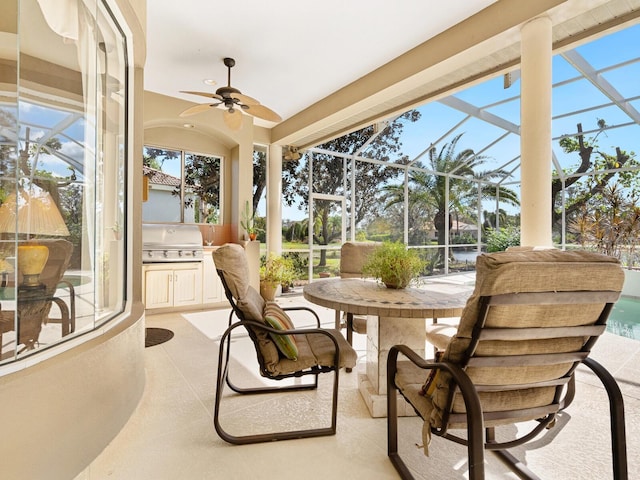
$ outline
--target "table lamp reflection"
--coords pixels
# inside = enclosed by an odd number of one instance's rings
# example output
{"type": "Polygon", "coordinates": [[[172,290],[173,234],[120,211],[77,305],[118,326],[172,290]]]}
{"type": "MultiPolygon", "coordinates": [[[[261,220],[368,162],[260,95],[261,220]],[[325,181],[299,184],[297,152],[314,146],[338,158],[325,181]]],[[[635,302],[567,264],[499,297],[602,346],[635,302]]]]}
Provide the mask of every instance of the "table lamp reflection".
{"type": "MultiPolygon", "coordinates": [[[[33,235],[62,236],[68,236],[69,232],[58,208],[49,193],[45,191],[31,192],[21,189],[16,193],[10,193],[0,207],[0,232],[27,235],[27,240],[33,235]]],[[[22,286],[31,287],[36,287],[40,285],[39,277],[47,261],[49,252],[47,247],[34,241],[30,241],[19,245],[17,258],[18,270],[22,275],[23,279],[22,286]]]]}

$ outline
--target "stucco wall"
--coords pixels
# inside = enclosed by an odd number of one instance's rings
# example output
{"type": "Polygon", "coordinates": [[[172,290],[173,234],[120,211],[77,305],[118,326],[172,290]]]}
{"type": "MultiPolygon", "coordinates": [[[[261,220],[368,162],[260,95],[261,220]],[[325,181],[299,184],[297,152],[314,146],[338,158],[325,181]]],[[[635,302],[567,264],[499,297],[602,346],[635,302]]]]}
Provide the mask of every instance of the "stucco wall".
{"type": "Polygon", "coordinates": [[[0,477],[7,480],[29,479],[66,480],[74,478],[87,467],[122,428],[139,402],[145,385],[144,355],[144,320],[142,304],[138,303],[130,316],[106,333],[41,363],[0,377],[0,423],[4,434],[0,467],[0,477]]]}

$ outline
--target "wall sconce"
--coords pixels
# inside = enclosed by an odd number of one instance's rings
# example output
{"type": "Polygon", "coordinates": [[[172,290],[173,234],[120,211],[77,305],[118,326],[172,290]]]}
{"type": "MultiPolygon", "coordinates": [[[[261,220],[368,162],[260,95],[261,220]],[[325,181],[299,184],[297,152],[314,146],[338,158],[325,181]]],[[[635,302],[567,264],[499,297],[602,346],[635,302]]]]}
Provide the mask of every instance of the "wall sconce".
{"type": "MultiPolygon", "coordinates": [[[[48,191],[32,192],[21,189],[16,193],[11,193],[0,207],[0,232],[27,235],[27,240],[32,235],[63,236],[69,236],[70,234],[60,212],[48,191]]],[[[39,244],[35,241],[19,244],[17,259],[18,271],[23,275],[22,287],[40,287],[39,277],[46,264],[49,253],[48,248],[44,245],[39,244]]]]}

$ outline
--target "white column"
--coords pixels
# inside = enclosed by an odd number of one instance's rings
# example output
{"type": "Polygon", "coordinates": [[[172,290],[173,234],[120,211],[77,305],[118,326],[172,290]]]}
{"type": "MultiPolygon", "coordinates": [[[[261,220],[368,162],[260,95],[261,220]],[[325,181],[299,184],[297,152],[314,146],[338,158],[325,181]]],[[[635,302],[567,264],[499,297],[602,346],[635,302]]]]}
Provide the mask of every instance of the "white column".
{"type": "Polygon", "coordinates": [[[521,244],[529,246],[552,246],[551,203],[551,165],[552,153],[551,149],[552,47],[552,23],[548,17],[539,17],[525,24],[521,30],[521,220],[521,244]]]}
{"type": "Polygon", "coordinates": [[[282,146],[273,144],[269,146],[267,172],[267,204],[266,221],[267,233],[266,237],[267,245],[267,251],[280,255],[282,251],[282,146]]]}

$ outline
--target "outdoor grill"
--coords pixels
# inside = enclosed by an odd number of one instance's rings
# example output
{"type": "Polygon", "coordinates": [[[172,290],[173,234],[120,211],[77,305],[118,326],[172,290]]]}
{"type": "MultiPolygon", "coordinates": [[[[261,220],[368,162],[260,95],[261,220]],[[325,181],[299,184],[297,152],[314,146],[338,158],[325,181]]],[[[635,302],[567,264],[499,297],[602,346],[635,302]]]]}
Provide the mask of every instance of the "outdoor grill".
{"type": "Polygon", "coordinates": [[[143,263],[189,262],[202,261],[203,255],[203,241],[201,231],[197,225],[183,224],[142,224],[143,251],[143,263]]]}

